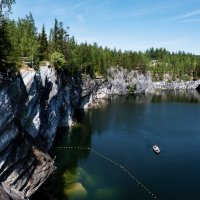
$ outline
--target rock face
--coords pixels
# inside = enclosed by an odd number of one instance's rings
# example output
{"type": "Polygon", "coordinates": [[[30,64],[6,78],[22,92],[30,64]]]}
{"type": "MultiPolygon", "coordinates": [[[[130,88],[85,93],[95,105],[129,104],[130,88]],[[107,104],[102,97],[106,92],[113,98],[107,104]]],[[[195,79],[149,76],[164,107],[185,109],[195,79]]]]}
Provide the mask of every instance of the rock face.
{"type": "Polygon", "coordinates": [[[107,79],[100,78],[98,79],[92,79],[86,75],[82,76],[78,75],[72,77],[62,72],[58,72],[47,66],[43,66],[37,71],[30,68],[21,69],[20,73],[9,78],[0,77],[0,170],[0,195],[1,199],[24,199],[29,198],[55,169],[54,162],[47,153],[53,144],[57,128],[63,126],[67,127],[71,125],[73,121],[73,117],[75,109],[80,108],[86,108],[100,104],[104,99],[108,99],[110,95],[118,94],[123,95],[130,92],[139,93],[153,93],[159,89],[190,89],[199,86],[200,82],[174,83],[172,85],[161,82],[153,84],[150,73],[144,74],[138,71],[130,71],[123,69],[109,68],[107,79]]]}
{"type": "Polygon", "coordinates": [[[164,82],[154,82],[153,85],[154,89],[160,90],[167,89],[179,90],[198,89],[198,87],[200,84],[200,80],[196,81],[189,81],[171,82],[170,83],[166,82],[162,81],[164,82]]]}
{"type": "Polygon", "coordinates": [[[148,73],[144,74],[138,71],[129,71],[123,68],[119,69],[114,68],[110,68],[107,73],[108,77],[107,76],[107,80],[103,79],[92,79],[88,76],[84,77],[83,81],[82,82],[82,87],[83,91],[81,95],[81,107],[85,108],[92,107],[99,104],[101,102],[105,99],[109,98],[110,95],[123,95],[128,94],[132,89],[135,94],[144,93],[153,93],[154,91],[153,85],[151,77],[151,74],[147,72],[148,73]]]}
{"type": "Polygon", "coordinates": [[[108,99],[110,95],[122,95],[130,93],[141,94],[146,94],[151,93],[149,94],[159,93],[163,90],[192,90],[200,88],[200,80],[196,81],[189,81],[169,82],[171,83],[165,82],[152,82],[152,78],[150,72],[142,73],[139,71],[129,71],[125,69],[109,68],[107,75],[108,75],[107,80],[103,79],[92,79],[87,76],[83,79],[82,84],[83,91],[81,95],[82,100],[81,105],[82,108],[86,108],[96,106],[103,102],[104,99],[108,99]]]}
{"type": "Polygon", "coordinates": [[[53,69],[48,67],[41,67],[37,74],[33,69],[29,69],[29,71],[26,69],[20,71],[25,90],[22,94],[26,93],[27,95],[23,108],[19,115],[20,115],[19,119],[23,127],[26,131],[33,139],[39,143],[39,147],[44,151],[48,151],[50,148],[54,140],[56,131],[58,126],[70,126],[72,122],[72,118],[74,110],[78,104],[80,93],[80,84],[77,84],[80,82],[79,77],[70,77],[66,75],[60,74],[53,69]]]}
{"type": "Polygon", "coordinates": [[[131,71],[121,68],[122,69],[110,68],[108,71],[108,84],[109,82],[111,86],[110,90],[110,94],[125,94],[129,93],[129,88],[131,87],[135,87],[135,93],[145,93],[149,91],[152,84],[151,76],[150,73],[143,74],[142,72],[136,70],[136,71],[131,70],[131,71]]]}
{"type": "Polygon", "coordinates": [[[56,132],[58,126],[69,126],[72,122],[72,118],[74,110],[73,108],[77,107],[80,94],[80,86],[78,78],[70,77],[66,75],[59,75],[56,71],[51,68],[45,67],[41,67],[39,71],[37,72],[29,68],[21,69],[20,74],[12,76],[12,81],[1,78],[0,87],[0,164],[0,175],[1,189],[0,194],[5,196],[5,192],[13,199],[25,199],[31,196],[37,189],[55,169],[53,160],[46,154],[52,145],[56,132]]]}
{"type": "Polygon", "coordinates": [[[52,159],[47,155],[42,152],[22,137],[19,136],[16,140],[11,143],[8,148],[6,148],[4,152],[1,156],[1,166],[0,171],[1,169],[0,177],[1,185],[5,192],[13,199],[26,199],[30,197],[40,186],[48,177],[54,170],[54,163],[52,159]]]}

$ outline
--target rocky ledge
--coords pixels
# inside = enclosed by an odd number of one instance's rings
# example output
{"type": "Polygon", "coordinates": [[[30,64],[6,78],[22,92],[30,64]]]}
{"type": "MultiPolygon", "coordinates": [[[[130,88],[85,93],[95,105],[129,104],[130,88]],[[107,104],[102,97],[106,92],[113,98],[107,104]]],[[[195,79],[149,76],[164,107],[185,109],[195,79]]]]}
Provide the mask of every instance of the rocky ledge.
{"type": "Polygon", "coordinates": [[[19,200],[28,199],[40,186],[49,176],[55,169],[54,162],[49,155],[45,154],[36,147],[28,142],[28,140],[24,139],[23,136],[20,136],[8,146],[1,152],[1,156],[0,163],[1,161],[0,172],[0,178],[1,184],[0,193],[1,199],[15,199],[19,200]]]}
{"type": "Polygon", "coordinates": [[[200,85],[200,80],[196,80],[198,81],[183,81],[175,82],[177,81],[169,82],[154,82],[153,84],[153,88],[159,90],[163,90],[167,89],[172,90],[170,89],[177,90],[186,90],[197,89],[200,85]]]}

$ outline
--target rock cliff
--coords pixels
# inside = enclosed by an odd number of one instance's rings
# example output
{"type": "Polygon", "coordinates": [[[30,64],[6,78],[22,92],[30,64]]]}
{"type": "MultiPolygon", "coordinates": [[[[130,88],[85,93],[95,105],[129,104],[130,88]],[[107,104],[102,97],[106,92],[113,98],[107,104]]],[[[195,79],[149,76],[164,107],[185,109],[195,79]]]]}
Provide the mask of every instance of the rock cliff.
{"type": "MultiPolygon", "coordinates": [[[[41,149],[35,146],[36,142],[29,133],[25,126],[24,128],[23,126],[28,119],[26,117],[28,112],[32,112],[28,110],[29,94],[29,90],[26,90],[22,77],[14,75],[11,81],[7,79],[1,78],[0,87],[0,113],[1,111],[0,120],[0,184],[0,195],[1,199],[25,199],[31,196],[37,189],[55,169],[54,162],[49,155],[44,153],[41,149]]],[[[33,113],[29,113],[31,118],[32,114],[33,113]]],[[[29,88],[28,83],[26,88],[29,88]]]]}
{"type": "Polygon", "coordinates": [[[0,113],[1,111],[0,121],[0,197],[7,199],[28,199],[55,169],[54,162],[47,153],[53,143],[58,126],[70,126],[72,122],[72,118],[74,110],[78,105],[78,102],[80,98],[80,80],[79,76],[74,77],[70,77],[61,73],[57,72],[53,69],[45,66],[40,68],[37,72],[30,68],[21,69],[18,75],[13,74],[11,78],[5,77],[1,77],[0,82],[0,113]]]}
{"type": "Polygon", "coordinates": [[[88,76],[84,77],[82,83],[82,87],[83,91],[81,95],[82,95],[81,107],[86,108],[90,107],[97,106],[105,99],[109,98],[110,95],[123,95],[131,93],[140,94],[159,94],[163,90],[192,90],[200,88],[200,80],[195,81],[191,81],[167,82],[161,81],[163,82],[152,82],[152,78],[150,72],[143,73],[139,71],[129,71],[123,68],[119,69],[114,68],[110,68],[107,73],[107,79],[92,79],[88,76]]]}
{"type": "Polygon", "coordinates": [[[138,71],[129,71],[122,69],[110,68],[106,79],[103,78],[93,79],[86,75],[82,75],[70,76],[63,72],[59,72],[47,66],[43,66],[37,71],[30,68],[22,68],[18,74],[14,74],[10,77],[0,77],[0,172],[0,195],[1,199],[25,199],[29,198],[54,170],[54,162],[47,153],[53,144],[57,128],[63,126],[67,127],[72,125],[74,112],[78,108],[86,108],[97,105],[104,99],[108,99],[110,95],[117,94],[124,95],[132,91],[135,93],[153,93],[158,89],[187,88],[189,89],[197,87],[200,83],[198,82],[182,83],[179,86],[175,83],[167,86],[163,83],[153,83],[151,77],[150,73],[144,74],[138,71]]]}
{"type": "Polygon", "coordinates": [[[92,107],[99,104],[101,102],[105,99],[109,98],[110,95],[125,95],[131,92],[138,94],[143,93],[154,93],[153,82],[152,84],[151,74],[148,72],[144,74],[139,71],[129,71],[123,68],[119,69],[114,68],[110,68],[107,72],[107,79],[92,79],[88,76],[84,77],[83,81],[82,82],[82,88],[83,90],[82,96],[81,107],[85,108],[92,107]],[[88,85],[90,85],[89,89],[90,91],[88,96],[88,93],[84,91],[88,90],[88,85]]]}

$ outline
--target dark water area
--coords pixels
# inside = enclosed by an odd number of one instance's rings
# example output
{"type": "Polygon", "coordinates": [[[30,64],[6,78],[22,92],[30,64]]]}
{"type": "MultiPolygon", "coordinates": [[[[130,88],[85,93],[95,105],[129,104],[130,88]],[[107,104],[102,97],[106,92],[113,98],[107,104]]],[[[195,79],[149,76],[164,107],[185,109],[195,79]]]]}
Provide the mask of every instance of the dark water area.
{"type": "Polygon", "coordinates": [[[78,124],[69,130],[64,129],[60,130],[51,153],[56,156],[56,164],[58,168],[56,171],[42,187],[31,199],[36,199],[83,200],[98,200],[102,199],[109,200],[151,200],[156,198],[162,200],[200,200],[200,194],[200,94],[195,91],[188,92],[178,91],[180,92],[167,91],[157,95],[144,96],[114,97],[99,108],[95,108],[84,111],[80,111],[77,115],[78,124]],[[152,151],[152,147],[155,143],[161,148],[161,153],[157,155],[152,151]],[[71,149],[66,147],[82,147],[79,149],[71,149]],[[67,148],[63,149],[57,147],[65,147],[67,148]],[[84,149],[88,147],[92,149],[84,149]]]}

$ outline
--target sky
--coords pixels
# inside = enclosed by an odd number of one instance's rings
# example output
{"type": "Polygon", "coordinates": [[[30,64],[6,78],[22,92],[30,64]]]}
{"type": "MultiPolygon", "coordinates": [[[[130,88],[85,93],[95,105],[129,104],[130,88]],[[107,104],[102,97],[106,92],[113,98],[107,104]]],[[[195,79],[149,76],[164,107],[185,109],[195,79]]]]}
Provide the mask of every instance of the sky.
{"type": "Polygon", "coordinates": [[[44,23],[47,33],[51,27],[53,27],[55,18],[64,23],[64,27],[70,27],[69,31],[70,35],[73,35],[78,42],[84,42],[86,41],[91,44],[95,42],[100,46],[125,50],[140,51],[144,51],[152,47],[157,48],[164,47],[170,51],[179,51],[179,50],[200,55],[200,0],[16,0],[16,4],[12,8],[12,14],[10,18],[16,19],[23,17],[31,12],[35,20],[38,31],[41,31],[42,26],[44,23]]]}

